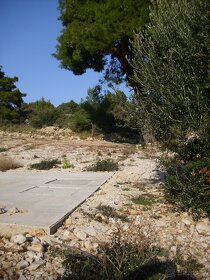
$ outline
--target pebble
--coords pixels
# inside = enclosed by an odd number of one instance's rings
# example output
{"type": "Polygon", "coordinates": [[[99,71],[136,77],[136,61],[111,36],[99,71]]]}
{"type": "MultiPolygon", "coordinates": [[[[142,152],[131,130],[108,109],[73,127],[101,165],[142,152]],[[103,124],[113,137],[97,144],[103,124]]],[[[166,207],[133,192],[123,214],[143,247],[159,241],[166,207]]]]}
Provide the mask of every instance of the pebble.
{"type": "Polygon", "coordinates": [[[19,276],[18,280],[28,280],[28,278],[27,278],[21,273],[19,276]]]}
{"type": "Polygon", "coordinates": [[[81,240],[85,240],[87,237],[86,233],[80,230],[76,229],[75,228],[74,232],[73,232],[76,237],[81,240]]]}
{"type": "Polygon", "coordinates": [[[29,266],[29,263],[25,260],[20,261],[17,265],[17,269],[20,270],[24,269],[29,266]]]}
{"type": "Polygon", "coordinates": [[[44,248],[42,244],[37,242],[33,242],[31,245],[30,249],[35,252],[43,252],[44,250],[44,248]]]}
{"type": "Polygon", "coordinates": [[[38,268],[44,264],[45,264],[45,261],[43,260],[38,260],[40,261],[36,261],[31,264],[28,268],[29,271],[34,271],[38,269],[38,268]]]}
{"type": "Polygon", "coordinates": [[[17,208],[10,208],[8,211],[8,215],[13,215],[20,212],[21,211],[17,208]]]}
{"type": "Polygon", "coordinates": [[[93,226],[89,226],[89,227],[84,228],[84,232],[88,235],[91,236],[96,237],[97,233],[94,227],[93,226]]]}
{"type": "Polygon", "coordinates": [[[11,241],[17,244],[21,244],[25,242],[26,242],[26,238],[23,234],[20,234],[12,236],[11,241]]]}
{"type": "Polygon", "coordinates": [[[185,218],[181,220],[183,221],[182,222],[186,225],[188,226],[191,225],[191,221],[189,219],[185,218]]]}
{"type": "Polygon", "coordinates": [[[196,229],[199,234],[207,235],[210,235],[210,226],[206,224],[203,222],[199,222],[198,224],[197,222],[196,229]]]}

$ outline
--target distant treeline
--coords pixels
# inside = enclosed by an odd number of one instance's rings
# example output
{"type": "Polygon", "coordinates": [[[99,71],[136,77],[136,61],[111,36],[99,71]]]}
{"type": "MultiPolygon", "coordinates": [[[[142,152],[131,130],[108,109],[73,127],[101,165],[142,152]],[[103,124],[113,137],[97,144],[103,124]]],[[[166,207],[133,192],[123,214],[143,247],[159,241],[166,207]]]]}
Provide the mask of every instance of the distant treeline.
{"type": "Polygon", "coordinates": [[[63,103],[56,107],[49,101],[47,101],[43,98],[34,102],[28,103],[23,102],[23,98],[26,94],[21,93],[16,87],[15,84],[18,80],[18,78],[14,78],[6,77],[3,71],[0,69],[0,124],[20,124],[24,123],[36,128],[41,128],[47,126],[57,126],[61,128],[69,128],[76,132],[89,131],[94,135],[96,133],[100,133],[104,134],[116,132],[127,134],[128,137],[137,137],[138,133],[137,124],[137,120],[135,112],[135,106],[133,102],[129,100],[125,94],[121,90],[108,91],[103,95],[101,85],[97,85],[93,88],[88,89],[87,93],[87,97],[78,104],[72,100],[68,102],[63,103]]]}

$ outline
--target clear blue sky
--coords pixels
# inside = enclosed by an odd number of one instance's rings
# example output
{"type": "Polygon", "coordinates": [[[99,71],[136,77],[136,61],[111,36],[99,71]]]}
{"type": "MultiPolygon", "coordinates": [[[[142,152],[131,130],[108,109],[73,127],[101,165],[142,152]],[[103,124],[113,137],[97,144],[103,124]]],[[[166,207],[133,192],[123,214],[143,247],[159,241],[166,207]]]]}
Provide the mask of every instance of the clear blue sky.
{"type": "Polygon", "coordinates": [[[50,100],[54,105],[58,105],[63,102],[67,102],[72,99],[78,102],[85,97],[89,87],[93,87],[102,76],[102,74],[89,71],[85,74],[81,76],[75,76],[72,72],[59,68],[59,62],[51,54],[55,52],[56,40],[60,33],[62,28],[60,21],[57,19],[59,15],[58,4],[58,0],[0,0],[0,62],[6,75],[12,77],[16,75],[19,79],[17,86],[22,92],[27,94],[27,97],[23,99],[27,102],[35,101],[43,97],[47,100],[50,100]]]}

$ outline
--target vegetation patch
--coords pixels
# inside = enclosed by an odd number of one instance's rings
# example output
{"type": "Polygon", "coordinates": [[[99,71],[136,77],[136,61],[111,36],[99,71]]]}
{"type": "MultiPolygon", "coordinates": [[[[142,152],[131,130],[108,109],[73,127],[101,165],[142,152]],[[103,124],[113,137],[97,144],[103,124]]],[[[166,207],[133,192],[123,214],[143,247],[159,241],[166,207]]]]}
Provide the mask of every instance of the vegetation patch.
{"type": "Polygon", "coordinates": [[[0,147],[0,152],[4,152],[8,151],[8,148],[0,147]]]}
{"type": "Polygon", "coordinates": [[[165,186],[165,191],[166,197],[168,201],[174,204],[179,208],[183,210],[191,209],[196,216],[198,216],[205,213],[210,216],[210,158],[203,158],[205,159],[189,162],[185,164],[178,161],[173,161],[173,164],[169,165],[167,169],[167,174],[165,186]]]}
{"type": "Polygon", "coordinates": [[[124,221],[124,222],[129,220],[127,216],[125,214],[121,214],[116,211],[113,207],[105,205],[100,205],[96,208],[101,212],[101,214],[104,216],[108,218],[120,219],[120,220],[124,221]]]}
{"type": "Polygon", "coordinates": [[[129,280],[146,279],[150,280],[173,279],[195,279],[192,274],[187,270],[183,271],[181,266],[179,271],[174,261],[162,260],[161,262],[159,259],[161,249],[154,245],[157,241],[155,235],[152,230],[144,225],[135,225],[131,224],[127,231],[123,230],[120,227],[112,234],[110,242],[99,242],[97,251],[93,254],[76,248],[59,249],[55,248],[51,248],[53,257],[62,256],[64,260],[63,265],[66,270],[65,275],[65,279],[80,280],[78,279],[95,280],[129,280]]]}
{"type": "Polygon", "coordinates": [[[103,160],[98,160],[94,165],[90,166],[85,170],[89,171],[93,171],[97,172],[102,171],[117,171],[119,169],[118,165],[119,164],[115,162],[111,159],[105,159],[103,160]]]}
{"type": "Polygon", "coordinates": [[[155,202],[156,204],[155,198],[154,200],[154,196],[147,194],[143,194],[145,195],[139,195],[141,196],[132,199],[132,202],[136,204],[139,204],[145,206],[150,206],[154,204],[155,202]]]}
{"type": "Polygon", "coordinates": [[[53,169],[51,168],[57,167],[58,164],[62,164],[61,163],[58,159],[55,159],[51,160],[44,160],[38,163],[32,164],[30,166],[31,169],[46,170],[53,169]]]}
{"type": "Polygon", "coordinates": [[[66,158],[64,158],[63,161],[63,165],[61,166],[65,169],[72,168],[74,167],[74,165],[70,163],[70,161],[66,158]]]}
{"type": "Polygon", "coordinates": [[[0,171],[4,171],[12,169],[15,169],[20,167],[22,166],[13,159],[9,157],[2,157],[4,156],[0,157],[0,171]]]}

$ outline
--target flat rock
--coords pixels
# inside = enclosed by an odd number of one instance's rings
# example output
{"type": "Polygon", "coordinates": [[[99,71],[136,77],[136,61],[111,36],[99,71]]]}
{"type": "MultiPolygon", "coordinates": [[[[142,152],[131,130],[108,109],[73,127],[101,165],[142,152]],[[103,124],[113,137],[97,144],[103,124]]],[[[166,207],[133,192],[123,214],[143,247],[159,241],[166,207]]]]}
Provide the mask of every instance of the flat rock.
{"type": "Polygon", "coordinates": [[[87,237],[86,233],[80,230],[76,229],[74,230],[74,234],[78,239],[83,240],[85,240],[87,237]]]}
{"type": "Polygon", "coordinates": [[[188,226],[191,225],[192,222],[191,221],[189,218],[183,218],[182,221],[184,224],[188,226]]]}
{"type": "Polygon", "coordinates": [[[31,245],[30,249],[35,252],[43,252],[44,250],[44,248],[42,244],[38,242],[33,242],[31,245]]]}
{"type": "Polygon", "coordinates": [[[91,236],[95,237],[97,234],[96,230],[93,226],[89,226],[85,228],[84,227],[84,232],[90,236],[91,236]]]}
{"type": "Polygon", "coordinates": [[[23,234],[20,234],[12,236],[11,241],[17,244],[21,244],[25,242],[26,242],[26,238],[23,234]]]}
{"type": "Polygon", "coordinates": [[[36,270],[46,262],[42,260],[38,261],[36,261],[31,264],[28,268],[29,271],[35,271],[36,270]]]}
{"type": "Polygon", "coordinates": [[[198,224],[197,222],[196,229],[199,234],[210,235],[210,226],[203,222],[199,222],[198,224]]]}
{"type": "Polygon", "coordinates": [[[17,269],[19,270],[24,269],[29,266],[29,263],[25,260],[20,261],[17,265],[17,269]]]}

